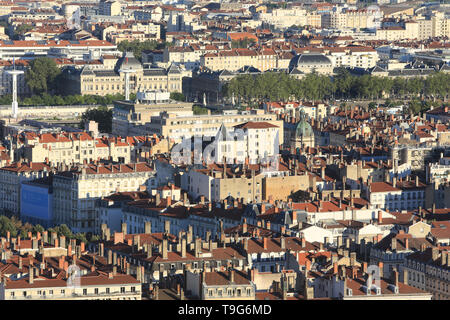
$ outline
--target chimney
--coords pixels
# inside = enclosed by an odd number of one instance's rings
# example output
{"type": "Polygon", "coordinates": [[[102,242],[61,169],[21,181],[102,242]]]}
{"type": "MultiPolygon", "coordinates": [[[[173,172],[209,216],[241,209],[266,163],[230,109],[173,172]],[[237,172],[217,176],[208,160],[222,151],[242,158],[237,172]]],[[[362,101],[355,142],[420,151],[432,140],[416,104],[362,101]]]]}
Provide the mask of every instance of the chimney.
{"type": "Polygon", "coordinates": [[[268,240],[265,236],[263,239],[263,246],[264,250],[267,250],[267,242],[268,240]]]}
{"type": "Polygon", "coordinates": [[[409,250],[409,239],[407,238],[405,238],[405,249],[408,250],[409,250]]]}
{"type": "Polygon", "coordinates": [[[171,206],[172,202],[171,204],[171,200],[172,200],[170,196],[169,196],[167,197],[166,198],[167,206],[171,206]]]}
{"type": "Polygon", "coordinates": [[[153,233],[151,231],[151,223],[150,221],[146,221],[145,224],[145,234],[149,234],[153,233]]]}
{"type": "Polygon", "coordinates": [[[186,258],[186,239],[183,238],[181,241],[181,256],[182,258],[186,258]]]}
{"type": "Polygon", "coordinates": [[[337,274],[338,272],[338,263],[336,262],[334,263],[333,264],[333,274],[337,274]]]}
{"type": "Polygon", "coordinates": [[[384,265],[383,262],[378,262],[379,273],[379,277],[382,278],[383,278],[383,269],[384,265]]]}
{"type": "Polygon", "coordinates": [[[200,255],[201,245],[201,240],[200,238],[196,238],[195,241],[194,245],[194,249],[195,257],[197,257],[197,259],[200,255]]]}
{"type": "Polygon", "coordinates": [[[292,211],[292,222],[294,225],[297,221],[297,213],[296,211],[292,211]]]}
{"type": "Polygon", "coordinates": [[[285,238],[283,237],[280,238],[280,243],[281,249],[286,249],[286,247],[285,238]]]}
{"type": "Polygon", "coordinates": [[[60,241],[60,245],[62,248],[66,248],[66,239],[64,235],[61,235],[60,238],[59,243],[60,241]]]}
{"type": "Polygon", "coordinates": [[[168,259],[168,246],[167,239],[163,239],[162,244],[162,258],[164,259],[168,259]]]}
{"type": "Polygon", "coordinates": [[[395,177],[393,177],[392,184],[393,187],[396,188],[397,178],[395,177]]]}
{"type": "Polygon", "coordinates": [[[447,255],[448,255],[446,251],[442,251],[441,254],[441,266],[444,266],[445,267],[447,263],[447,255]]]}
{"type": "MultiPolygon", "coordinates": [[[[101,243],[99,245],[99,255],[103,257],[104,255],[104,245],[105,244],[101,243]]],[[[68,254],[70,254],[69,251],[68,254]]]]}
{"type": "Polygon", "coordinates": [[[367,262],[363,262],[362,267],[362,271],[364,274],[367,273],[367,262]]]}
{"type": "Polygon", "coordinates": [[[265,204],[263,204],[265,203],[261,204],[261,214],[264,214],[265,212],[265,204]]]}
{"type": "Polygon", "coordinates": [[[306,241],[304,237],[302,237],[301,240],[301,244],[302,248],[305,248],[306,246],[306,241]]]}
{"type": "Polygon", "coordinates": [[[382,222],[382,211],[378,211],[378,215],[377,220],[378,224],[381,224],[382,222]]]}
{"type": "Polygon", "coordinates": [[[64,256],[61,256],[58,260],[58,268],[62,270],[64,267],[64,263],[65,259],[64,256]]]}
{"type": "Polygon", "coordinates": [[[438,259],[439,252],[439,248],[435,247],[433,247],[432,250],[432,260],[435,261],[438,259]]]}
{"type": "Polygon", "coordinates": [[[417,175],[415,178],[415,186],[418,187],[419,185],[419,178],[417,175]]]}
{"type": "Polygon", "coordinates": [[[19,270],[22,270],[23,266],[23,261],[21,256],[19,256],[18,260],[19,270]]]}
{"type": "Polygon", "coordinates": [[[230,282],[233,283],[235,282],[235,270],[231,270],[230,273],[230,282]]]}
{"type": "Polygon", "coordinates": [[[397,240],[394,236],[391,240],[391,251],[395,251],[397,248],[397,240]]]}
{"type": "Polygon", "coordinates": [[[393,285],[396,287],[398,287],[399,278],[399,274],[397,270],[395,269],[394,268],[392,276],[393,278],[393,285]]]}
{"type": "Polygon", "coordinates": [[[168,234],[170,234],[170,222],[169,220],[165,220],[164,223],[164,232],[168,234]]]}
{"type": "Polygon", "coordinates": [[[30,266],[29,269],[29,284],[33,284],[34,282],[34,267],[30,266]]]}
{"type": "Polygon", "coordinates": [[[127,225],[126,223],[122,223],[121,228],[121,230],[124,236],[128,235],[127,234],[127,225]]]}
{"type": "Polygon", "coordinates": [[[243,222],[242,229],[242,233],[244,234],[248,232],[248,229],[247,220],[245,217],[243,222]]]}
{"type": "Polygon", "coordinates": [[[356,252],[351,252],[350,255],[350,264],[351,266],[355,266],[356,264],[356,252]]]}

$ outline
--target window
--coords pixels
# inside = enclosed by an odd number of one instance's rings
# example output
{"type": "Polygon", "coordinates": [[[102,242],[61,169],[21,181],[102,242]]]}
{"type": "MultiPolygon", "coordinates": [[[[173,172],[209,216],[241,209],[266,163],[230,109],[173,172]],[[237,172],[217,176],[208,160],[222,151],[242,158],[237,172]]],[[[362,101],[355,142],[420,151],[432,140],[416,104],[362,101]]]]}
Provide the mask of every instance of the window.
{"type": "Polygon", "coordinates": [[[83,295],[87,295],[87,289],[83,289],[83,295]]]}
{"type": "Polygon", "coordinates": [[[106,293],[109,294],[110,292],[110,288],[106,288],[106,293]]]}
{"type": "Polygon", "coordinates": [[[125,293],[125,287],[121,287],[120,291],[121,289],[121,293],[125,293]]]}
{"type": "Polygon", "coordinates": [[[131,287],[131,292],[136,292],[136,288],[135,287],[131,287]]]}
{"type": "Polygon", "coordinates": [[[98,288],[95,288],[94,292],[96,293],[94,294],[98,294],[98,288]]]}

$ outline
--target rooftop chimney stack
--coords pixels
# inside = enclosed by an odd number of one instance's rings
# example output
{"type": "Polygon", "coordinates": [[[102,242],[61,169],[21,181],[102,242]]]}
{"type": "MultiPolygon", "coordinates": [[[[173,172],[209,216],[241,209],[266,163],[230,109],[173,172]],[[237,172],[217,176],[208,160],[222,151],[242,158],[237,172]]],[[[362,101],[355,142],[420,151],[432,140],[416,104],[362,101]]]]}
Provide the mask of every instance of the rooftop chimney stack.
{"type": "Polygon", "coordinates": [[[150,234],[152,233],[151,228],[151,223],[150,221],[146,221],[145,224],[145,234],[150,234]]]}

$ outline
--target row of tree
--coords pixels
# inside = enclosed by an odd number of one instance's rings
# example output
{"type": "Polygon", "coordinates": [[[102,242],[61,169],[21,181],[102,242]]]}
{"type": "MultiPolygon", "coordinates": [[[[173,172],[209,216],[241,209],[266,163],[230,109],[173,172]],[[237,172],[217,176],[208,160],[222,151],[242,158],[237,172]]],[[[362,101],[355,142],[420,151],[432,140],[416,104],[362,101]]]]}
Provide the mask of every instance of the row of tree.
{"type": "Polygon", "coordinates": [[[163,49],[167,46],[170,46],[170,44],[166,42],[160,42],[153,40],[140,41],[138,40],[130,41],[126,40],[119,43],[117,47],[119,51],[124,52],[133,52],[134,56],[140,61],[142,61],[142,52],[149,50],[159,50],[163,49]]]}
{"type": "Polygon", "coordinates": [[[446,99],[450,91],[450,74],[437,72],[425,78],[418,77],[404,78],[392,78],[367,75],[357,76],[351,74],[345,69],[340,69],[334,77],[312,73],[307,75],[301,79],[297,79],[287,74],[271,72],[254,75],[245,74],[233,78],[224,88],[224,95],[228,97],[234,96],[241,102],[249,104],[275,100],[282,101],[293,99],[323,100],[344,98],[363,99],[376,99],[388,96],[394,98],[401,99],[427,96],[433,98],[439,98],[446,99]]]}
{"type": "MultiPolygon", "coordinates": [[[[33,225],[29,223],[24,223],[20,220],[14,216],[10,218],[4,215],[0,215],[0,235],[5,238],[9,230],[11,237],[15,237],[19,236],[22,238],[28,238],[28,232],[32,232],[33,235],[36,235],[38,231],[42,234],[45,230],[44,227],[38,224],[37,225],[33,225]]],[[[64,224],[50,228],[47,229],[48,233],[55,232],[60,236],[63,235],[68,239],[76,239],[86,243],[90,241],[94,241],[99,240],[98,236],[92,235],[87,238],[86,234],[82,233],[74,233],[64,224]]]]}
{"type": "MultiPolygon", "coordinates": [[[[24,98],[18,100],[19,106],[52,106],[75,105],[102,105],[104,106],[113,104],[113,101],[118,100],[123,100],[125,95],[118,94],[101,96],[95,95],[51,95],[47,93],[42,93],[42,94],[24,98]]],[[[1,97],[0,98],[0,105],[8,105],[12,103],[12,95],[6,95],[1,97]]],[[[134,99],[135,95],[133,93],[130,98],[134,99]]]]}

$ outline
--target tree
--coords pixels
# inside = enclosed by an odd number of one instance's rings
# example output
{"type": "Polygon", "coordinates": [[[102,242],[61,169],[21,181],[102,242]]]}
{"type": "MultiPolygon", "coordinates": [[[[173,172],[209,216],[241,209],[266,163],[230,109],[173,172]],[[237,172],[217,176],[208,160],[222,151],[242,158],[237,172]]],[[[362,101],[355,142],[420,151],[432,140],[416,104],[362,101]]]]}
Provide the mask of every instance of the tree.
{"type": "Polygon", "coordinates": [[[170,99],[178,101],[185,101],[185,97],[182,93],[176,92],[171,92],[170,95],[170,99]]]}
{"type": "Polygon", "coordinates": [[[193,106],[193,111],[194,115],[203,115],[208,114],[208,109],[200,106],[193,106]]]}
{"type": "Polygon", "coordinates": [[[244,39],[234,40],[232,42],[232,48],[247,48],[255,43],[255,40],[251,38],[245,37],[244,39]]]}
{"type": "Polygon", "coordinates": [[[133,52],[134,56],[139,60],[141,61],[142,59],[142,52],[148,50],[158,50],[163,49],[167,46],[170,46],[170,44],[166,42],[160,42],[153,40],[140,41],[138,40],[130,41],[126,40],[121,42],[120,42],[117,47],[119,51],[124,52],[133,52]]]}
{"type": "Polygon", "coordinates": [[[368,109],[371,110],[376,108],[377,107],[377,103],[373,102],[370,102],[368,105],[368,109]]]}
{"type": "Polygon", "coordinates": [[[18,25],[15,29],[12,36],[13,40],[18,40],[26,33],[32,30],[33,28],[33,26],[32,25],[22,24],[20,25],[18,25]]]}
{"type": "Polygon", "coordinates": [[[34,93],[39,94],[48,93],[48,91],[56,89],[56,80],[61,71],[58,67],[55,61],[49,58],[45,57],[40,57],[35,59],[30,62],[30,66],[26,73],[26,82],[29,87],[34,93]]]}
{"type": "Polygon", "coordinates": [[[0,235],[4,237],[5,237],[8,231],[9,231],[11,236],[13,237],[17,236],[17,229],[13,222],[7,217],[3,215],[1,216],[0,217],[0,235]]]}
{"type": "Polygon", "coordinates": [[[91,120],[98,122],[99,126],[99,131],[107,133],[111,133],[112,129],[112,109],[107,109],[109,108],[105,106],[101,106],[97,108],[89,108],[86,112],[82,114],[81,120],[80,127],[84,127],[85,123],[91,120]]]}

